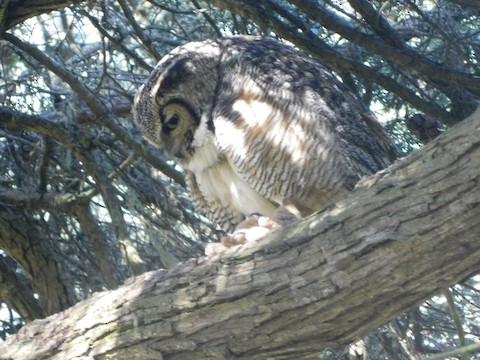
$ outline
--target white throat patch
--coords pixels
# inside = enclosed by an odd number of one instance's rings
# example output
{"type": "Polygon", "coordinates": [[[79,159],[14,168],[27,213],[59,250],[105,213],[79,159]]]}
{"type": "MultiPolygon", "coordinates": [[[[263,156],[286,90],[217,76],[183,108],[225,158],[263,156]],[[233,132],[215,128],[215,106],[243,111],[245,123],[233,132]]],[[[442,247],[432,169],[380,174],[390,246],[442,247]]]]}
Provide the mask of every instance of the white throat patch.
{"type": "Polygon", "coordinates": [[[215,143],[214,134],[208,128],[206,119],[202,118],[200,124],[194,134],[192,145],[194,149],[194,153],[190,160],[184,165],[187,169],[195,173],[198,173],[207,169],[215,165],[219,162],[220,155],[215,143]]]}
{"type": "Polygon", "coordinates": [[[200,118],[200,123],[194,134],[194,136],[192,144],[193,147],[200,147],[204,145],[208,142],[210,137],[213,139],[213,135],[211,131],[208,129],[208,125],[207,124],[208,120],[205,115],[202,115],[201,120],[200,118]]]}

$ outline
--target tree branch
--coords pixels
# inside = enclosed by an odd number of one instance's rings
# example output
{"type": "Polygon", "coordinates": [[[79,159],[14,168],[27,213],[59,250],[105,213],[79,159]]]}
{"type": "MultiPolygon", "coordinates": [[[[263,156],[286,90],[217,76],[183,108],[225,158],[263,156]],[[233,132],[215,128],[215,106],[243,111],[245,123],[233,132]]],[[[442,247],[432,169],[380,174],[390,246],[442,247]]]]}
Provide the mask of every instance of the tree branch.
{"type": "Polygon", "coordinates": [[[90,239],[96,258],[96,263],[108,289],[113,289],[118,287],[124,279],[119,268],[115,262],[112,254],[114,246],[109,244],[106,233],[98,223],[91,210],[89,204],[86,204],[82,206],[76,206],[75,213],[76,218],[90,239]]]}
{"type": "Polygon", "coordinates": [[[136,21],[133,13],[128,4],[125,0],[117,0],[128,22],[137,36],[145,47],[154,57],[158,62],[162,57],[160,54],[155,48],[152,43],[152,39],[145,35],[143,30],[141,26],[136,21]]]}
{"type": "Polygon", "coordinates": [[[0,125],[13,129],[27,130],[37,132],[51,137],[59,143],[67,147],[72,147],[71,137],[62,123],[56,123],[40,116],[21,113],[17,111],[9,110],[4,107],[0,106],[0,125]]]}
{"type": "Polygon", "coordinates": [[[81,82],[74,73],[65,68],[34,46],[21,40],[12,34],[4,33],[3,38],[11,43],[18,48],[34,58],[48,69],[57,75],[71,87],[86,103],[97,117],[97,121],[101,122],[116,135],[117,138],[126,144],[138,153],[143,155],[145,159],[166,175],[183,186],[185,186],[184,178],[181,173],[160,160],[148,149],[146,143],[134,137],[119,123],[117,119],[108,108],[93,91],[81,82]]]}
{"type": "Polygon", "coordinates": [[[476,0],[452,0],[453,2],[458,4],[463,8],[468,9],[474,11],[478,14],[480,14],[480,3],[476,0]]]}
{"type": "Polygon", "coordinates": [[[2,9],[4,4],[0,4],[0,9],[5,10],[0,12],[0,24],[4,21],[4,26],[0,28],[0,35],[4,29],[8,29],[30,18],[56,10],[62,9],[72,4],[83,2],[84,1],[66,0],[39,0],[35,1],[27,0],[19,0],[15,1],[6,1],[6,9],[2,9]]]}
{"type": "Polygon", "coordinates": [[[221,255],[193,260],[170,270],[146,273],[116,291],[100,293],[62,313],[28,325],[0,346],[0,351],[6,359],[48,358],[55,359],[87,356],[102,359],[160,358],[179,359],[191,358],[286,359],[310,358],[319,351],[354,341],[429,297],[479,271],[480,244],[478,237],[480,229],[480,111],[415,153],[397,162],[384,171],[362,180],[347,198],[315,215],[273,232],[261,241],[231,248],[221,255]]]}
{"type": "Polygon", "coordinates": [[[435,63],[427,58],[423,57],[412,48],[405,46],[400,49],[390,46],[377,38],[363,32],[358,29],[329,11],[324,7],[318,5],[318,3],[310,0],[290,0],[295,4],[313,19],[317,21],[327,28],[341,35],[351,41],[374,53],[378,54],[387,59],[405,68],[410,69],[414,68],[423,76],[434,81],[437,85],[442,83],[442,87],[447,87],[456,84],[471,92],[471,95],[480,96],[480,78],[471,74],[460,72],[441,64],[435,63]]]}
{"type": "Polygon", "coordinates": [[[293,15],[285,13],[278,8],[278,5],[269,3],[268,11],[263,8],[262,3],[258,3],[242,2],[242,6],[238,5],[238,1],[228,0],[224,1],[212,0],[207,1],[216,6],[255,20],[257,22],[272,29],[281,37],[295,44],[300,48],[313,56],[322,63],[329,66],[337,72],[352,72],[363,78],[367,81],[372,81],[380,85],[388,91],[397,95],[418,109],[432,117],[441,121],[447,125],[453,125],[458,121],[458,117],[450,113],[440,106],[428,99],[423,99],[403,84],[381,73],[380,71],[373,69],[361,62],[351,58],[347,58],[320,39],[299,19],[293,15]],[[290,24],[275,17],[276,13],[289,20],[290,24]],[[302,33],[297,30],[302,28],[302,33]]]}
{"type": "Polygon", "coordinates": [[[6,256],[0,255],[0,298],[5,302],[24,318],[27,321],[32,321],[37,318],[41,318],[46,315],[39,301],[34,296],[27,278],[16,269],[17,264],[14,260],[6,256]]]}
{"type": "Polygon", "coordinates": [[[399,37],[394,28],[391,27],[386,19],[381,15],[380,11],[375,9],[371,3],[371,2],[363,0],[348,0],[349,4],[357,11],[361,14],[365,21],[370,25],[371,29],[384,39],[392,45],[399,49],[405,49],[405,44],[403,40],[399,37]]]}
{"type": "MultiPolygon", "coordinates": [[[[17,261],[33,280],[31,282],[34,292],[38,294],[43,310],[43,314],[49,315],[63,310],[71,306],[79,300],[76,297],[64,284],[62,280],[63,274],[59,268],[58,255],[48,238],[42,232],[36,221],[27,220],[23,213],[13,213],[0,205],[0,247],[7,250],[9,255],[17,261]]],[[[36,312],[30,311],[30,318],[38,315],[36,312]]]]}
{"type": "Polygon", "coordinates": [[[380,72],[367,66],[360,62],[353,59],[349,59],[344,57],[334,49],[325,44],[321,44],[321,40],[317,38],[299,34],[295,31],[291,31],[283,24],[279,22],[273,25],[276,32],[286,39],[293,42],[298,46],[315,57],[321,62],[327,64],[339,72],[343,71],[347,72],[351,71],[369,81],[374,81],[388,91],[397,95],[414,106],[418,109],[435,118],[440,120],[447,125],[454,125],[458,119],[450,113],[440,106],[433,102],[422,98],[402,84],[384,75],[380,72]]]}
{"type": "Polygon", "coordinates": [[[76,206],[88,204],[93,196],[97,194],[96,189],[91,189],[78,194],[68,193],[58,193],[48,192],[42,193],[33,188],[13,189],[0,187],[0,203],[8,204],[14,208],[19,208],[27,210],[36,209],[44,209],[50,211],[59,211],[64,212],[71,211],[76,206]]]}

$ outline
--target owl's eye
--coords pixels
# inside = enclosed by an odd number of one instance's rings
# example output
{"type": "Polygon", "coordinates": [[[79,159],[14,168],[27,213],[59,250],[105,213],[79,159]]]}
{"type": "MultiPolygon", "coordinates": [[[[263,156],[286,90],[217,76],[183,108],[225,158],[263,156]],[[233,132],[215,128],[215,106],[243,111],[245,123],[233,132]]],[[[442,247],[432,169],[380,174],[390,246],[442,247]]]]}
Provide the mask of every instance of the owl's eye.
{"type": "Polygon", "coordinates": [[[169,131],[174,130],[178,125],[180,121],[179,116],[177,115],[173,115],[164,125],[165,129],[169,131]]]}

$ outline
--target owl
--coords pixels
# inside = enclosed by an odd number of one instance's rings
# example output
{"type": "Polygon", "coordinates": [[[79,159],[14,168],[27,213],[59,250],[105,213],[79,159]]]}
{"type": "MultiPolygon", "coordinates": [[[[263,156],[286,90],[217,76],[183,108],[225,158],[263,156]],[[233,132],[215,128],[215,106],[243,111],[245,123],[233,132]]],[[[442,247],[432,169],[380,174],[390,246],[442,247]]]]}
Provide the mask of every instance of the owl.
{"type": "MultiPolygon", "coordinates": [[[[334,73],[299,50],[275,40],[266,38],[240,36],[231,38],[190,43],[175,49],[160,61],[135,96],[133,111],[134,120],[144,137],[183,166],[186,172],[186,184],[191,193],[194,207],[231,236],[226,238],[231,240],[249,226],[270,228],[312,213],[345,196],[363,176],[377,172],[388,165],[395,158],[395,148],[373,115],[364,109],[359,101],[334,73]]],[[[237,243],[226,239],[225,244],[237,243]]]]}

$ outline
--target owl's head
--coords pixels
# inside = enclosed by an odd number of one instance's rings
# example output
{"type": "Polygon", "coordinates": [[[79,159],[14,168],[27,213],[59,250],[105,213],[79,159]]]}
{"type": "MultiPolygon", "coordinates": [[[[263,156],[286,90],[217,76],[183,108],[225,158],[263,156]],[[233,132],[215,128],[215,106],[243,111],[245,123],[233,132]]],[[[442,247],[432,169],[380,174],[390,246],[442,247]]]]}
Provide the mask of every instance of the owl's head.
{"type": "Polygon", "coordinates": [[[215,92],[219,78],[218,71],[218,65],[220,58],[220,52],[219,45],[214,42],[202,43],[191,43],[176,49],[162,59],[157,65],[144,85],[138,90],[134,100],[133,111],[134,120],[140,130],[147,140],[157,147],[162,149],[179,162],[186,164],[198,148],[203,146],[213,131],[213,123],[211,118],[212,108],[214,104],[215,92]]]}

